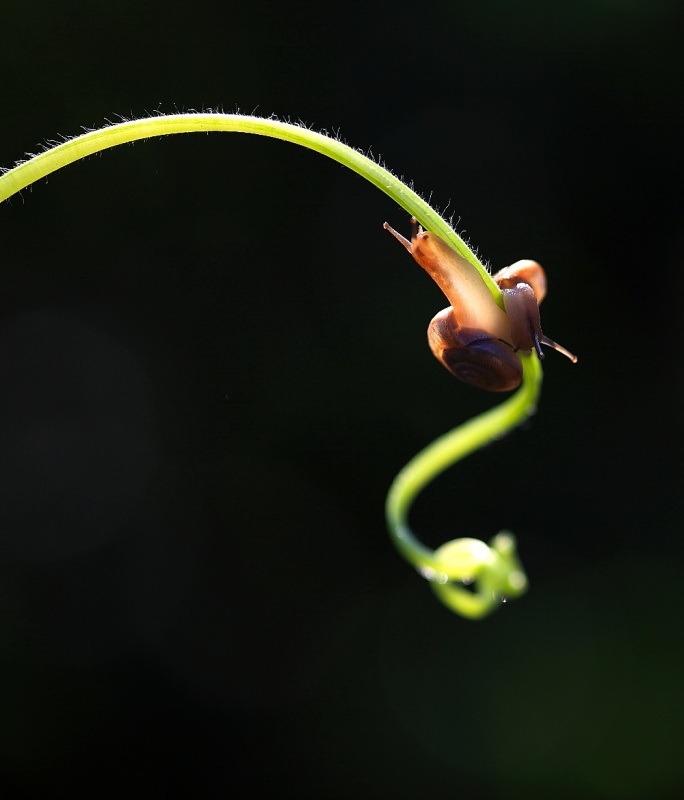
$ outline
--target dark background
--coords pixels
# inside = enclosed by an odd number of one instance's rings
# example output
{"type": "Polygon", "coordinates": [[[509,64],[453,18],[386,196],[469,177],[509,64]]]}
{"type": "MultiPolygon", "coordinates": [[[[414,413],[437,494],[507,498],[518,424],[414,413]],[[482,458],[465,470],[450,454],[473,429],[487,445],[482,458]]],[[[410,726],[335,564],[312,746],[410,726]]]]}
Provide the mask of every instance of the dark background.
{"type": "Polygon", "coordinates": [[[57,173],[1,207],[2,287],[0,294],[0,775],[6,797],[126,797],[675,798],[683,792],[683,604],[681,368],[683,7],[677,0],[519,2],[161,3],[35,2],[2,4],[1,163],[7,167],[43,142],[124,116],[213,108],[302,120],[372,152],[461,221],[458,226],[495,268],[529,256],[546,266],[551,288],[542,310],[545,332],[581,356],[578,366],[550,353],[539,414],[522,429],[450,471],[424,493],[411,518],[430,546],[461,535],[488,539],[504,526],[516,532],[532,585],[529,594],[478,624],[452,616],[394,551],[385,531],[382,501],[394,473],[433,437],[501,400],[458,383],[431,358],[424,328],[445,299],[381,227],[384,220],[407,232],[406,214],[367,182],[316,154],[269,138],[221,134],[170,137],[118,148],[57,173]]]}

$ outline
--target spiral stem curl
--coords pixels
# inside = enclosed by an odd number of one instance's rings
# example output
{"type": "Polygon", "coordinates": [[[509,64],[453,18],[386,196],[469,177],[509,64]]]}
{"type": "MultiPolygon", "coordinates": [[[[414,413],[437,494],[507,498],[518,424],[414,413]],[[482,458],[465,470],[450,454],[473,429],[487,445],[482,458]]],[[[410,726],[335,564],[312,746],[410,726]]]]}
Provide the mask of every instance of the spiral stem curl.
{"type": "Polygon", "coordinates": [[[479,618],[496,609],[500,602],[520,595],[527,589],[527,579],[517,558],[514,538],[510,533],[501,532],[487,545],[480,540],[463,538],[450,541],[433,551],[417,540],[408,523],[410,509],[422,489],[451,465],[506,434],[535,412],[542,381],[542,369],[535,354],[521,355],[523,366],[523,381],[519,389],[506,401],[443,435],[417,454],[398,474],[391,485],[386,502],[386,515],[391,537],[400,553],[429,581],[440,600],[451,609],[466,617],[479,618]],[[466,587],[472,584],[473,591],[466,587]]]}

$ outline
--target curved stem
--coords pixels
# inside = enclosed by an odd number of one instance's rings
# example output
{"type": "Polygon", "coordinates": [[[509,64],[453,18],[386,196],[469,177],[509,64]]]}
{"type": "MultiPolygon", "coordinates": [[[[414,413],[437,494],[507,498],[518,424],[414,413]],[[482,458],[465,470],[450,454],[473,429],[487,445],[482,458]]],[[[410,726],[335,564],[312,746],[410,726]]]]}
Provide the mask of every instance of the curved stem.
{"type": "Polygon", "coordinates": [[[0,175],[0,202],[59,169],[103,150],[123,144],[152,137],[192,132],[234,132],[255,134],[284,140],[321,153],[354,171],[387,194],[428,230],[436,234],[478,269],[498,304],[503,308],[503,301],[500,290],[476,256],[445,220],[416,193],[390,172],[358,151],[335,139],[302,126],[270,119],[238,114],[192,113],[159,116],[119,123],[99,130],[89,131],[32,157],[0,175]]]}
{"type": "MultiPolygon", "coordinates": [[[[397,476],[388,495],[386,509],[391,535],[400,553],[430,580],[436,593],[448,607],[470,618],[481,617],[493,609],[501,599],[524,592],[527,581],[515,555],[514,539],[508,534],[499,534],[488,546],[481,541],[465,538],[454,540],[433,551],[418,542],[408,524],[408,514],[415,499],[425,486],[445,469],[477,449],[502,436],[534,412],[541,385],[542,373],[538,358],[523,355],[523,382],[518,391],[500,405],[442,436],[415,457],[397,476]],[[470,591],[463,585],[475,582],[476,591],[470,591]]],[[[191,132],[231,131],[273,137],[306,147],[329,157],[356,172],[388,195],[428,230],[434,233],[477,268],[496,301],[503,308],[502,293],[474,254],[443,218],[418,195],[390,172],[359,152],[337,140],[298,125],[237,114],[194,113],[162,116],[119,123],[100,130],[90,131],[32,157],[0,175],[0,202],[68,164],[114,146],[150,137],[191,132]]]]}
{"type": "Polygon", "coordinates": [[[509,534],[507,541],[496,539],[489,548],[478,540],[455,540],[434,551],[419,542],[408,525],[408,513],[419,493],[444,470],[480,448],[503,436],[534,413],[541,388],[542,374],[539,360],[532,354],[521,357],[523,365],[523,381],[521,387],[506,401],[443,435],[415,456],[399,473],[391,486],[386,503],[386,514],[391,536],[399,552],[428,579],[434,582],[434,588],[444,587],[448,590],[448,603],[442,591],[441,599],[467,617],[481,616],[494,608],[501,598],[521,593],[526,587],[526,579],[515,557],[514,543],[509,534]],[[453,581],[480,581],[477,594],[453,585],[453,581]],[[508,566],[501,563],[500,545],[508,552],[508,566]],[[492,572],[504,572],[502,579],[491,586],[492,572]]]}

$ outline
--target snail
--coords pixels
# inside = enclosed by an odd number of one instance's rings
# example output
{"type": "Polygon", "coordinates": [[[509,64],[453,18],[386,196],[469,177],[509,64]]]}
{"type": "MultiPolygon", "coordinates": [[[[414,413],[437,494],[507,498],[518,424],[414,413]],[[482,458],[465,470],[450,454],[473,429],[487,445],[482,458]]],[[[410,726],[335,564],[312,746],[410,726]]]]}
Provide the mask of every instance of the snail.
{"type": "Polygon", "coordinates": [[[433,353],[442,364],[457,377],[467,383],[489,391],[509,391],[518,387],[522,380],[522,365],[517,353],[535,350],[539,358],[543,358],[542,345],[547,345],[564,354],[575,364],[578,360],[573,354],[543,334],[540,323],[539,304],[546,293],[546,278],[542,267],[534,261],[521,260],[491,276],[502,291],[505,311],[499,307],[478,271],[466,260],[436,235],[424,231],[413,217],[412,237],[410,242],[385,222],[384,227],[408,250],[420,266],[434,279],[451,304],[433,318],[428,328],[428,342],[433,353]]]}

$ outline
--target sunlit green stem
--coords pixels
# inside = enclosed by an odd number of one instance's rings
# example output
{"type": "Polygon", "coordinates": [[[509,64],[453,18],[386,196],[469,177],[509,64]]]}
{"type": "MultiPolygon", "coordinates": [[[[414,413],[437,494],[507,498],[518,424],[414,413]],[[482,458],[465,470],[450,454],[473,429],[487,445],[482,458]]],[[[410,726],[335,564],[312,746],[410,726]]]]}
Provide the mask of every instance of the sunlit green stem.
{"type": "Polygon", "coordinates": [[[497,302],[504,308],[500,291],[475,255],[445,220],[418,195],[392,173],[358,151],[335,139],[302,126],[276,120],[238,114],[194,113],[150,117],[146,119],[127,121],[98,130],[89,131],[32,157],[0,176],[0,202],[59,169],[86,157],[112,147],[142,139],[166,135],[194,132],[230,132],[249,133],[285,140],[323,154],[354,171],[387,194],[428,230],[436,234],[478,269],[497,302]]]}
{"type": "Polygon", "coordinates": [[[501,600],[518,595],[526,589],[527,581],[515,555],[514,540],[510,534],[498,534],[489,547],[479,540],[469,539],[454,540],[433,551],[417,540],[408,524],[408,514],[416,498],[423,488],[449,466],[504,435],[534,412],[541,387],[542,373],[539,361],[534,354],[523,356],[523,384],[508,400],[442,436],[414,457],[395,478],[387,498],[386,512],[391,535],[400,553],[430,581],[441,600],[464,616],[479,617],[494,609],[501,600]],[[475,592],[458,585],[475,581],[475,592]]]}
{"type": "MultiPolygon", "coordinates": [[[[541,384],[541,368],[537,356],[523,356],[523,384],[516,393],[502,404],[443,436],[416,456],[398,475],[391,488],[387,501],[387,515],[391,533],[399,551],[429,580],[442,601],[455,611],[471,618],[481,617],[495,608],[501,599],[515,596],[525,590],[527,582],[515,554],[515,542],[510,534],[501,533],[488,545],[478,540],[465,538],[454,540],[433,551],[421,544],[412,533],[407,521],[409,510],[420,491],[446,468],[477,449],[502,436],[534,412],[541,384]],[[475,588],[474,593],[463,586],[472,582],[475,588]]],[[[282,139],[316,151],[333,159],[357,173],[387,194],[411,216],[415,216],[425,229],[437,235],[477,268],[497,303],[503,308],[502,296],[499,289],[473,253],[442,217],[398,178],[366,156],[335,139],[300,126],[275,120],[235,114],[196,113],[154,117],[115,124],[103,129],[89,132],[46,150],[0,175],[0,203],[33,183],[78,160],[118,145],[152,137],[179,133],[220,131],[248,133],[282,139]]]]}

